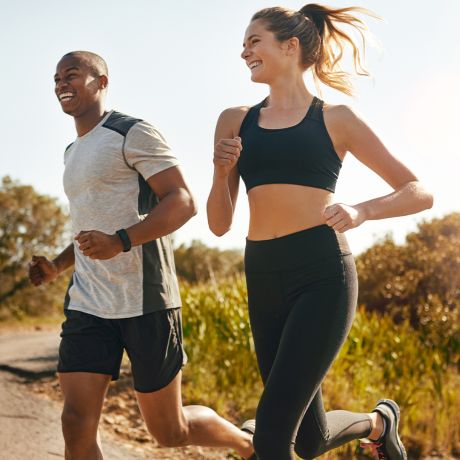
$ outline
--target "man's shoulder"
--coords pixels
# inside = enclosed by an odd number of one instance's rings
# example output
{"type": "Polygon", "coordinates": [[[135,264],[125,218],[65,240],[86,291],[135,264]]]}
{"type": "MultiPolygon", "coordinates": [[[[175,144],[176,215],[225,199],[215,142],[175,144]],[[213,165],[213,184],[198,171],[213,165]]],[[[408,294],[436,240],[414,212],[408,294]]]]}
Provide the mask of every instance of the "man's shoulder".
{"type": "Polygon", "coordinates": [[[144,120],[116,111],[113,111],[107,119],[102,126],[118,133],[124,137],[128,134],[132,127],[139,123],[145,123],[144,120]]]}
{"type": "Polygon", "coordinates": [[[67,146],[64,151],[65,152],[66,152],[73,146],[75,142],[73,142],[68,145],[67,146]]]}

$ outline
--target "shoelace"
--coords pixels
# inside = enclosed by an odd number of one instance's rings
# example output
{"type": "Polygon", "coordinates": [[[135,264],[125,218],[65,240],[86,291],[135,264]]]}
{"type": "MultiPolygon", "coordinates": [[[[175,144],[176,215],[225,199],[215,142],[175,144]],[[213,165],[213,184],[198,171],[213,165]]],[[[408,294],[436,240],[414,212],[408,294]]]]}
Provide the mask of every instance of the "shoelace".
{"type": "Polygon", "coordinates": [[[387,459],[387,458],[384,453],[379,449],[382,445],[382,443],[374,442],[360,442],[360,447],[364,448],[368,448],[371,450],[371,454],[373,455],[376,460],[383,460],[387,459]]]}

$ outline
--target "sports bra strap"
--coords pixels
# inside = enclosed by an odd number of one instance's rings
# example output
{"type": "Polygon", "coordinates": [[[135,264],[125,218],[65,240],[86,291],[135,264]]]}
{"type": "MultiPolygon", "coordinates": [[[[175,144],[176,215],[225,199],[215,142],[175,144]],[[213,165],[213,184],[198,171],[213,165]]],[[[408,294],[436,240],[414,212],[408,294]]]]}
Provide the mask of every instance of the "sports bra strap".
{"type": "Polygon", "coordinates": [[[315,96],[311,104],[307,114],[307,118],[311,118],[319,122],[323,122],[323,106],[324,102],[315,96]]]}
{"type": "Polygon", "coordinates": [[[240,133],[243,132],[246,127],[252,124],[253,121],[258,119],[259,113],[265,102],[265,98],[263,101],[251,107],[246,114],[241,124],[240,129],[240,133]]]}

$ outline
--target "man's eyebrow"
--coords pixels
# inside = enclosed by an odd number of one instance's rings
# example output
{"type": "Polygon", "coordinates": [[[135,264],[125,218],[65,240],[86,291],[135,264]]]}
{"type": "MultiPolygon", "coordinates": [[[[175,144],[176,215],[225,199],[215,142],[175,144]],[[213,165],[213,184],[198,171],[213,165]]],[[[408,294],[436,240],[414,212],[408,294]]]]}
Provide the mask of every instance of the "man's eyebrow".
{"type": "MultiPolygon", "coordinates": [[[[80,68],[76,66],[71,66],[73,67],[69,67],[63,70],[63,72],[68,72],[72,70],[80,70],[80,68]]],[[[54,76],[55,79],[58,75],[57,72],[54,76]]]]}
{"type": "MultiPolygon", "coordinates": [[[[252,38],[256,37],[260,37],[260,35],[256,34],[252,34],[252,35],[248,37],[246,41],[250,41],[252,38]]],[[[244,48],[246,42],[244,42],[243,45],[244,48]]]]}

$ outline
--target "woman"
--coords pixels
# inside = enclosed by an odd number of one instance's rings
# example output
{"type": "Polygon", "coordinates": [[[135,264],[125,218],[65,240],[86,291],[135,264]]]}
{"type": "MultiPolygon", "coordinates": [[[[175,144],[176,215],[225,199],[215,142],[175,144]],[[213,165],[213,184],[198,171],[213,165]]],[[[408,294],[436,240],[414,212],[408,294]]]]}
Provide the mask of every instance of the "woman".
{"type": "Polygon", "coordinates": [[[325,104],[307,90],[303,77],[304,71],[311,68],[316,79],[347,94],[352,90],[346,74],[338,68],[344,45],[352,45],[356,73],[366,74],[361,64],[359,50],[351,38],[336,26],[342,24],[351,26],[362,32],[365,25],[351,13],[367,11],[357,8],[334,9],[310,3],[297,12],[278,7],[263,9],[254,15],[246,31],[242,56],[250,70],[252,81],[269,85],[269,96],[257,106],[231,108],[222,113],[215,128],[214,179],[207,206],[209,226],[216,235],[222,235],[230,229],[241,176],[246,185],[250,209],[250,221],[245,254],[245,262],[250,320],[264,389],[257,411],[255,425],[246,424],[245,428],[254,433],[255,458],[262,460],[294,459],[294,451],[302,458],[312,458],[354,439],[367,438],[378,459],[406,459],[406,452],[398,434],[399,408],[393,400],[380,400],[370,414],[335,411],[325,413],[321,393],[321,383],[346,338],[352,323],[357,299],[357,280],[354,262],[343,233],[369,220],[412,214],[432,206],[432,197],[420,184],[414,174],[391,154],[366,124],[348,107],[325,104]],[[387,182],[394,190],[391,194],[351,206],[334,202],[334,190],[345,152],[350,152],[387,182]]]}

